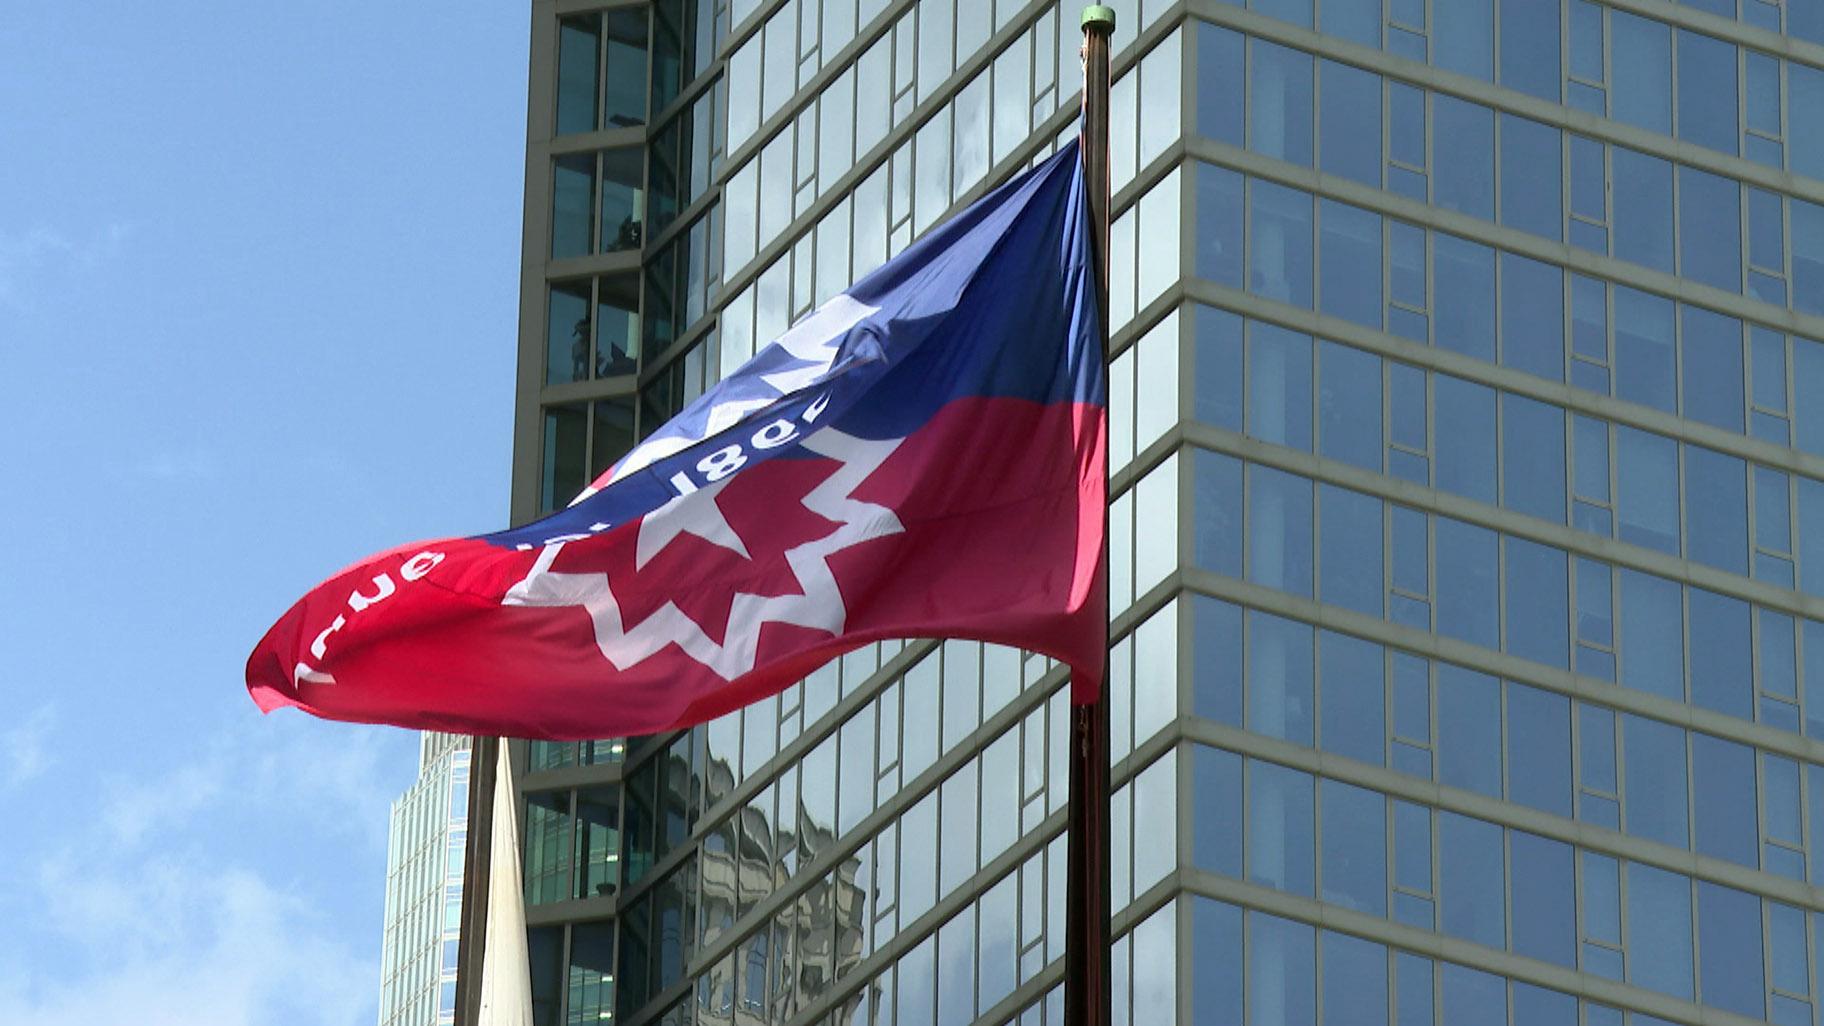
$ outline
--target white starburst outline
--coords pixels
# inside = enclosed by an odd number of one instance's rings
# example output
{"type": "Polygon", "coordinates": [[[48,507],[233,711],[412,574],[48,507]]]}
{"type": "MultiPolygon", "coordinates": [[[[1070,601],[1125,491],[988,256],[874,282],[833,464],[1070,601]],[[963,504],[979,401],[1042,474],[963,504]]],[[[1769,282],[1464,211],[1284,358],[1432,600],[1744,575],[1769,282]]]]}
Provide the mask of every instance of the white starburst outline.
{"type": "MultiPolygon", "coordinates": [[[[852,493],[887,460],[905,439],[864,440],[827,428],[805,437],[802,447],[840,462],[837,471],[813,489],[801,501],[806,509],[838,525],[831,533],[788,550],[783,554],[799,585],[800,594],[767,597],[738,591],[733,597],[724,643],[718,643],[671,601],[628,629],[606,572],[570,573],[551,569],[567,541],[545,546],[525,578],[508,590],[502,605],[550,608],[581,606],[590,614],[598,648],[609,662],[624,672],[672,644],[724,680],[733,680],[755,667],[760,630],[768,623],[788,624],[838,635],[846,622],[846,607],[828,562],[829,556],[866,541],[903,532],[904,528],[893,509],[852,498],[852,493]]],[[[715,495],[697,492],[685,499],[715,502],[715,495]]]]}

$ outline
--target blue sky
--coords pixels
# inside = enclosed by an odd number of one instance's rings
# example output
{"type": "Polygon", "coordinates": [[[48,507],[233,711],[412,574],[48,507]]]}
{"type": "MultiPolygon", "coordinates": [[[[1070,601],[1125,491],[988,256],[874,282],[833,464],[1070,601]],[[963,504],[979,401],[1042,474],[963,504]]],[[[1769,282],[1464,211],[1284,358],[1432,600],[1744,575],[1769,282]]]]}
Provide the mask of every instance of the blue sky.
{"type": "Polygon", "coordinates": [[[312,584],[360,555],[414,539],[505,526],[523,169],[528,7],[523,1],[432,6],[329,0],[292,4],[94,2],[10,4],[0,39],[0,530],[10,541],[0,551],[0,1023],[369,1024],[375,1019],[387,806],[415,774],[414,733],[318,722],[291,711],[263,718],[244,694],[242,663],[265,627],[312,584]]]}

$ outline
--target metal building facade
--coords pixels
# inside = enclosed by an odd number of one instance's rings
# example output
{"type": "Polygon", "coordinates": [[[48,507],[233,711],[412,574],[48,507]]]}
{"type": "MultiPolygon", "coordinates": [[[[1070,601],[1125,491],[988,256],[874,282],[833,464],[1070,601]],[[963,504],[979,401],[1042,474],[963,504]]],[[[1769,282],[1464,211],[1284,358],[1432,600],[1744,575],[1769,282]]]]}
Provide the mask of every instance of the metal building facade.
{"type": "Polygon", "coordinates": [[[465,849],[467,835],[470,752],[468,737],[426,732],[420,736],[420,774],[410,789],[393,803],[390,816],[379,1016],[379,1026],[445,1026],[453,1021],[465,849]]]}

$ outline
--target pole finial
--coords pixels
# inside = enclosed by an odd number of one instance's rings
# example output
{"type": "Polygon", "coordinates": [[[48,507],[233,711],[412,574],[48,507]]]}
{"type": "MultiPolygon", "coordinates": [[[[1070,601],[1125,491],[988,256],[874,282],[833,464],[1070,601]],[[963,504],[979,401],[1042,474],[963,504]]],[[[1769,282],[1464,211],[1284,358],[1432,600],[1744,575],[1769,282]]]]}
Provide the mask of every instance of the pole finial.
{"type": "Polygon", "coordinates": [[[1091,5],[1084,8],[1081,15],[1081,28],[1085,31],[1099,31],[1112,35],[1116,25],[1116,18],[1114,8],[1104,5],[1091,5]]]}

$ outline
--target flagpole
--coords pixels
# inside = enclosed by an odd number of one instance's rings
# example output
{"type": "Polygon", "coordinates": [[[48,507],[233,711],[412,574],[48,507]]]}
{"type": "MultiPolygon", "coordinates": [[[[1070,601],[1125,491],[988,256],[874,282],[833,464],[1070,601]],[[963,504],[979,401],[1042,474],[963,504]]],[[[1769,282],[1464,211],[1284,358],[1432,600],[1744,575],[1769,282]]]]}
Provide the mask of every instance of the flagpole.
{"type": "Polygon", "coordinates": [[[492,827],[500,737],[474,734],[471,741],[466,847],[463,871],[455,1005],[453,1026],[478,1026],[488,914],[492,827]]]}
{"type": "MultiPolygon", "coordinates": [[[[1107,1026],[1111,1020],[1110,955],[1109,737],[1106,700],[1100,692],[1092,704],[1071,706],[1071,756],[1069,809],[1065,971],[1065,1026],[1107,1026]]],[[[1109,343],[1108,249],[1110,217],[1109,132],[1110,40],[1115,27],[1115,12],[1108,6],[1092,5],[1082,11],[1084,82],[1080,148],[1092,230],[1101,346],[1106,363],[1109,343]]],[[[1102,620],[1103,690],[1107,687],[1107,619],[1102,620]]],[[[1103,558],[1105,601],[1107,586],[1108,550],[1105,530],[1103,558]]]]}

